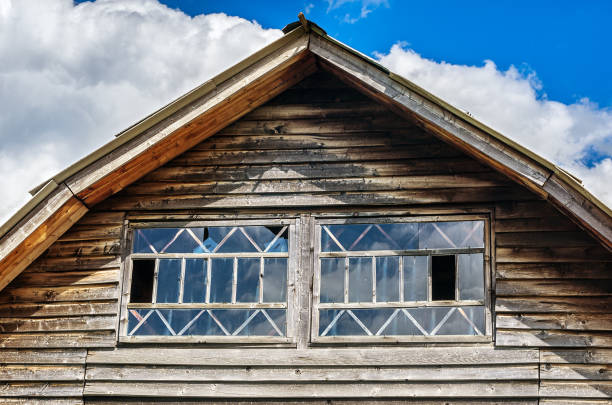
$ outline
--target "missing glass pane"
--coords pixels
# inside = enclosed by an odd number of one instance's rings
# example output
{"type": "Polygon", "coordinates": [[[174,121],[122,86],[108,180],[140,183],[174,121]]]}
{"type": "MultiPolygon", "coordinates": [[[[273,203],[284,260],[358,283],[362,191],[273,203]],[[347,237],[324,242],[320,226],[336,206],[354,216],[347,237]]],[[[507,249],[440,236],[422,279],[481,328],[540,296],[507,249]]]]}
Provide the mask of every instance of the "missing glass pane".
{"type": "Polygon", "coordinates": [[[155,263],[155,259],[146,259],[144,260],[134,260],[132,263],[132,280],[130,294],[130,303],[152,303],[153,282],[154,278],[155,263]]]}
{"type": "Polygon", "coordinates": [[[431,278],[432,290],[432,301],[447,300],[455,300],[455,292],[456,266],[455,255],[443,255],[439,256],[432,256],[432,274],[431,278]]]}

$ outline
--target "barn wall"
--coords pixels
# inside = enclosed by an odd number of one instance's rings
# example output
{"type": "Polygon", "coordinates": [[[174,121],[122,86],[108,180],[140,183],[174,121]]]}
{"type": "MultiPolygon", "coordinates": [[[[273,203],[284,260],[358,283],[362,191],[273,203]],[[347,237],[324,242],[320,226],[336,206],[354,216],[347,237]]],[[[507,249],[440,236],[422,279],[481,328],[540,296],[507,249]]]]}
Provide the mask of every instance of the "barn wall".
{"type": "Polygon", "coordinates": [[[551,206],[500,175],[435,138],[326,75],[318,73],[93,209],[0,294],[0,395],[20,403],[19,397],[54,397],[79,404],[83,391],[93,399],[107,394],[125,398],[151,395],[195,397],[339,397],[490,397],[481,403],[498,403],[497,398],[512,398],[511,403],[553,403],[562,403],[572,396],[605,402],[612,392],[612,256],[551,206]],[[424,214],[480,209],[493,211],[495,266],[494,294],[496,317],[495,345],[451,347],[310,348],[302,350],[287,348],[202,348],[131,346],[116,347],[123,220],[162,220],[203,218],[212,213],[231,217],[237,213],[286,213],[369,210],[424,214]]]}

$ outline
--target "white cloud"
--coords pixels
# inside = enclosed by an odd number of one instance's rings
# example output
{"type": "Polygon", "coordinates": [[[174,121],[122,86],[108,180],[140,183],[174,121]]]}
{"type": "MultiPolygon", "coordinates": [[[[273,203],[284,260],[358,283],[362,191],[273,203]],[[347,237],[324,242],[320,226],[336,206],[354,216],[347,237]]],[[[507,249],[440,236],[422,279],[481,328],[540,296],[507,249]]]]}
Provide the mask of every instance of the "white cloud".
{"type": "Polygon", "coordinates": [[[0,177],[0,223],[4,222],[29,196],[27,190],[111,139],[113,135],[282,35],[281,31],[263,29],[258,23],[222,14],[201,15],[194,18],[161,5],[156,0],[105,0],[74,6],[72,0],[0,0],[0,143],[0,169],[4,175],[0,177]]]}
{"type": "Polygon", "coordinates": [[[542,87],[534,72],[522,73],[512,66],[506,71],[500,71],[492,61],[485,61],[483,66],[467,66],[427,60],[412,50],[406,49],[400,44],[395,44],[388,53],[376,55],[382,64],[464,111],[468,111],[474,117],[581,178],[587,188],[608,205],[612,207],[612,189],[609,184],[612,179],[612,110],[600,108],[586,98],[570,105],[550,100],[538,94],[542,87]],[[592,152],[603,157],[607,156],[590,168],[580,162],[592,152]]]}

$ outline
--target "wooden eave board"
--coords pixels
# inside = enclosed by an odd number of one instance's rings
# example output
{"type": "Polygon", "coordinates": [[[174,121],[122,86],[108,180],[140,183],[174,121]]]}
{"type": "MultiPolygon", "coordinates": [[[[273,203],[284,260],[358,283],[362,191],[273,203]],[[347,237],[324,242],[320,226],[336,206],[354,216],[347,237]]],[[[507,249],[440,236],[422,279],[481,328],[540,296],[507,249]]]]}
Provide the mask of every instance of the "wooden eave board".
{"type": "Polygon", "coordinates": [[[348,82],[392,109],[410,117],[431,132],[524,185],[541,197],[549,200],[598,239],[607,249],[612,249],[612,220],[609,209],[582,188],[577,182],[555,166],[523,148],[410,82],[394,74],[366,56],[329,37],[314,25],[307,35],[302,27],[297,28],[272,44],[128,129],[108,144],[51,179],[24,208],[0,228],[0,290],[42,252],[42,247],[53,242],[90,208],[200,142],[299,81],[316,70],[314,54],[323,66],[344,77],[348,82]],[[47,221],[63,207],[69,213],[62,224],[61,218],[54,218],[52,231],[46,232],[47,221]],[[26,255],[23,260],[8,262],[9,255],[20,249],[39,253],[26,255]]]}

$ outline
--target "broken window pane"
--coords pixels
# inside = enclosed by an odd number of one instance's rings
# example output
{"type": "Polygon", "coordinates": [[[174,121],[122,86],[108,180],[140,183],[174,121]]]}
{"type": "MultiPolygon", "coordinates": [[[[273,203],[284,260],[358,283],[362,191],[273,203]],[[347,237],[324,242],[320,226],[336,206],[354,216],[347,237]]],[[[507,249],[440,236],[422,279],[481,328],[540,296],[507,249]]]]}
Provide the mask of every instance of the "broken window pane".
{"type": "Polygon", "coordinates": [[[432,269],[431,274],[432,296],[432,301],[443,300],[455,300],[455,288],[456,264],[455,255],[442,255],[440,256],[432,256],[432,269]]]}
{"type": "Polygon", "coordinates": [[[151,303],[152,299],[155,263],[155,259],[141,259],[132,261],[132,281],[130,293],[130,303],[151,303]]]}

